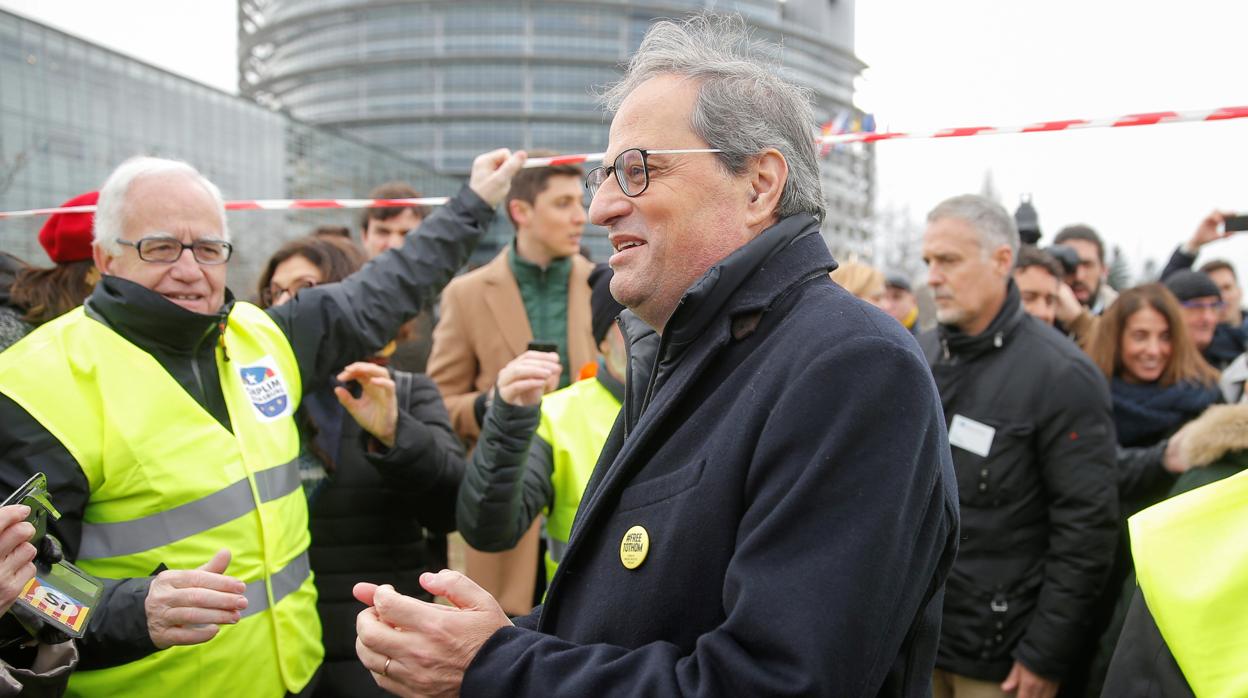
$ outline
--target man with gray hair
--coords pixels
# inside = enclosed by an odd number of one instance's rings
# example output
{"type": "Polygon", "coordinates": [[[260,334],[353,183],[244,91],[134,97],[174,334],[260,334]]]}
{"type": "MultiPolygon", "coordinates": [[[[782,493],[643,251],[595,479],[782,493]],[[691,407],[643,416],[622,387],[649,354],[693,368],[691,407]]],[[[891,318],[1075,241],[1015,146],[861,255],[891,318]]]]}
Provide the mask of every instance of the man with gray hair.
{"type": "Polygon", "coordinates": [[[117,167],[101,189],[95,224],[94,261],[103,276],[85,305],[39,328],[0,355],[0,493],[9,493],[35,472],[44,472],[61,519],[51,525],[69,559],[107,582],[102,599],[90,609],[78,669],[70,680],[70,692],[81,695],[217,695],[282,696],[308,690],[324,654],[308,557],[307,509],[296,462],[301,445],[293,414],[302,396],[347,364],[379,349],[405,320],[430,301],[468,257],[525,156],[501,150],[476,158],[469,184],[398,249],[387,252],[341,283],[318,286],[269,311],[235,300],[224,285],[232,248],[220,191],[189,164],[156,158],[134,158],[117,167]]]}
{"type": "Polygon", "coordinates": [[[936,389],[914,339],[892,318],[853,297],[827,277],[834,263],[818,231],[823,210],[808,97],[753,52],[739,21],[702,16],[682,24],[660,22],[651,27],[622,82],[606,95],[613,116],[605,165],[588,174],[592,221],[607,228],[613,248],[611,293],[628,308],[619,318],[630,352],[624,405],[588,485],[544,607],[512,623],[489,595],[457,572],[426,573],[421,584],[459,608],[430,605],[369,584],[357,585],[356,596],[371,606],[359,615],[357,652],[383,688],[404,695],[804,695],[920,696],[929,693],[944,580],[956,548],[957,514],[951,462],[936,389]]]}
{"type": "Polygon", "coordinates": [[[934,690],[937,697],[991,696],[1052,697],[1062,681],[1077,677],[1090,653],[1088,632],[1093,607],[1113,561],[1117,520],[1113,424],[1108,386],[1091,361],[1056,330],[1025,313],[1012,272],[1020,241],[1013,221],[1002,206],[980,196],[966,195],[945,200],[929,213],[922,249],[937,310],[938,327],[919,338],[941,394],[957,478],[963,536],[946,592],[934,690]]]}

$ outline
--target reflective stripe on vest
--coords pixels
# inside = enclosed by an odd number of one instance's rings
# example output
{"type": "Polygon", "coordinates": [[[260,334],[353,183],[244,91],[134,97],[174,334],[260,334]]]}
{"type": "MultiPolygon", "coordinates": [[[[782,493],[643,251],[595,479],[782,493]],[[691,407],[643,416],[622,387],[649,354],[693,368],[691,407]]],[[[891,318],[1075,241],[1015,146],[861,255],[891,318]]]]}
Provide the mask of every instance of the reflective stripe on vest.
{"type": "Polygon", "coordinates": [[[541,405],[541,418],[537,433],[551,448],[553,467],[551,474],[554,500],[548,511],[544,531],[547,544],[546,566],[547,580],[552,579],[557,565],[562,559],[582,495],[621,407],[621,402],[596,378],[584,380],[543,397],[541,405]]]}
{"type": "Polygon", "coordinates": [[[83,515],[83,539],[77,563],[90,573],[109,578],[146,577],[160,564],[172,569],[191,569],[204,563],[219,549],[228,548],[232,554],[227,573],[245,582],[249,606],[238,624],[223,626],[210,642],[158,651],[139,660],[111,668],[76,672],[70,678],[69,695],[176,695],[182,698],[236,694],[280,696],[304,688],[323,656],[313,582],[308,563],[307,510],[295,463],[300,442],[292,415],[301,397],[298,366],[285,334],[260,308],[238,302],[228,316],[223,341],[226,351],[213,346],[221,389],[230,418],[230,430],[217,421],[152,357],[79,309],[43,326],[0,355],[0,389],[61,442],[82,468],[91,490],[83,515]]]}
{"type": "MultiPolygon", "coordinates": [[[[87,559],[113,557],[134,554],[170,544],[177,541],[209,530],[255,510],[255,503],[248,479],[241,479],[225,488],[202,498],[156,514],[133,520],[109,523],[84,523],[79,556],[87,559]]],[[[296,491],[301,485],[297,461],[290,461],[284,465],[254,474],[261,503],[274,500],[296,491]]]]}
{"type": "MultiPolygon", "coordinates": [[[[285,598],[299,589],[309,579],[311,571],[308,553],[304,552],[275,574],[269,577],[275,604],[279,603],[285,598]]],[[[241,612],[242,617],[247,617],[269,609],[269,602],[264,579],[247,583],[244,594],[248,601],[248,607],[241,612]]]]}
{"type": "Polygon", "coordinates": [[[1245,533],[1248,529],[1248,470],[1218,482],[1212,483],[1164,501],[1129,518],[1130,538],[1138,581],[1148,607],[1186,679],[1196,696],[1248,696],[1248,581],[1248,547],[1245,543],[1245,533]]]}

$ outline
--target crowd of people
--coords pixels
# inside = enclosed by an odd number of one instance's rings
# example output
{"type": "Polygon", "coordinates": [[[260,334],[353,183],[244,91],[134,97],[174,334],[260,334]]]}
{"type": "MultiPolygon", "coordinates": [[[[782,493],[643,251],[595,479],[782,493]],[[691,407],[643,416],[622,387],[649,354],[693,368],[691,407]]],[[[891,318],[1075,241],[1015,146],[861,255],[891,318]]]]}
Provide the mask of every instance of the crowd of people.
{"type": "MultiPolygon", "coordinates": [[[[1087,224],[1063,227],[1048,250],[1020,243],[1015,224],[1001,206],[981,197],[963,196],[944,201],[930,213],[922,247],[936,325],[920,337],[942,397],[959,485],[963,539],[946,590],[943,636],[935,687],[936,695],[990,695],[1017,690],[1019,695],[1180,695],[1184,680],[1149,684],[1157,675],[1144,670],[1160,650],[1122,626],[1137,587],[1126,523],[1130,516],[1172,496],[1241,472],[1242,437],[1234,431],[1248,415],[1242,400],[1247,332],[1234,265],[1217,258],[1192,271],[1199,247],[1229,235],[1221,225],[1230,212],[1212,212],[1176,250],[1160,279],[1117,290],[1109,286],[1102,238],[1087,224]],[[1125,667],[1105,683],[1117,649],[1125,667]]],[[[886,309],[900,323],[913,327],[919,306],[907,280],[889,283],[887,301],[877,301],[880,273],[857,263],[841,282],[860,298],[886,309]]]]}
{"type": "MultiPolygon", "coordinates": [[[[0,254],[0,495],[42,472],[58,515],[38,534],[39,513],[20,501],[0,508],[0,610],[9,611],[62,556],[104,584],[79,638],[9,612],[0,623],[0,695],[594,695],[1166,696],[1245,694],[1242,589],[1248,566],[1233,538],[1246,510],[1248,330],[1234,264],[1216,259],[1192,268],[1226,232],[1224,210],[1203,218],[1157,279],[1111,289],[1102,238],[1087,224],[1064,227],[1047,248],[1022,244],[1015,218],[984,196],[955,195],[930,210],[922,242],[923,278],[831,257],[819,231],[824,205],[807,95],[759,60],[737,20],[706,15],[682,23],[656,22],[604,103],[613,118],[604,166],[522,168],[527,154],[500,149],[477,157],[467,184],[445,206],[369,208],[357,230],[321,228],[281,246],[245,301],[224,285],[233,248],[219,189],[186,162],[136,156],[68,205],[97,204],[96,214],[53,214],[38,236],[52,269],[0,254]],[[457,276],[500,206],[517,232],[490,263],[457,276]],[[597,265],[580,252],[586,221],[607,228],[614,255],[597,265]]],[[[417,198],[411,186],[390,181],[373,198],[417,198]]]]}

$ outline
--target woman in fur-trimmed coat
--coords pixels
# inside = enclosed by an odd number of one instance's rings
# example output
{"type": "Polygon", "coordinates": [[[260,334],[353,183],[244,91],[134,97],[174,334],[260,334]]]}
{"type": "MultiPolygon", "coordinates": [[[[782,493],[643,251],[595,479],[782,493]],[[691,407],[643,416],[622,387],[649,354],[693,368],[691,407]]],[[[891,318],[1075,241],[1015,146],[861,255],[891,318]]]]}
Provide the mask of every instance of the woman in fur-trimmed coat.
{"type": "Polygon", "coordinates": [[[1192,468],[1179,478],[1167,497],[1170,497],[1228,477],[1248,468],[1248,402],[1234,405],[1214,405],[1183,429],[1181,451],[1184,460],[1191,464],[1192,468]]]}

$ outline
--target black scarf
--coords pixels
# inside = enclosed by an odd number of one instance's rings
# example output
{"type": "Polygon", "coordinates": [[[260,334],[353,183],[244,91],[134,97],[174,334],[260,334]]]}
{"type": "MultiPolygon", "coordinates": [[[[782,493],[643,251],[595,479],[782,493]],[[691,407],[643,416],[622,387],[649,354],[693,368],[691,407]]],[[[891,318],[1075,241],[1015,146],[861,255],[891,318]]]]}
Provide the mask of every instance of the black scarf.
{"type": "Polygon", "coordinates": [[[1131,384],[1115,376],[1111,383],[1113,402],[1113,413],[1119,444],[1124,447],[1137,447],[1151,445],[1167,437],[1184,424],[1198,416],[1210,405],[1220,401],[1220,393],[1216,386],[1207,386],[1196,383],[1186,382],[1164,387],[1156,383],[1144,384],[1131,384]]]}
{"type": "Polygon", "coordinates": [[[1023,320],[1025,313],[1021,303],[1021,294],[1013,279],[1007,279],[1006,297],[1001,308],[988,326],[977,335],[967,335],[954,325],[940,324],[938,329],[942,344],[953,362],[972,360],[982,354],[1001,348],[1012,335],[1023,320]]]}

